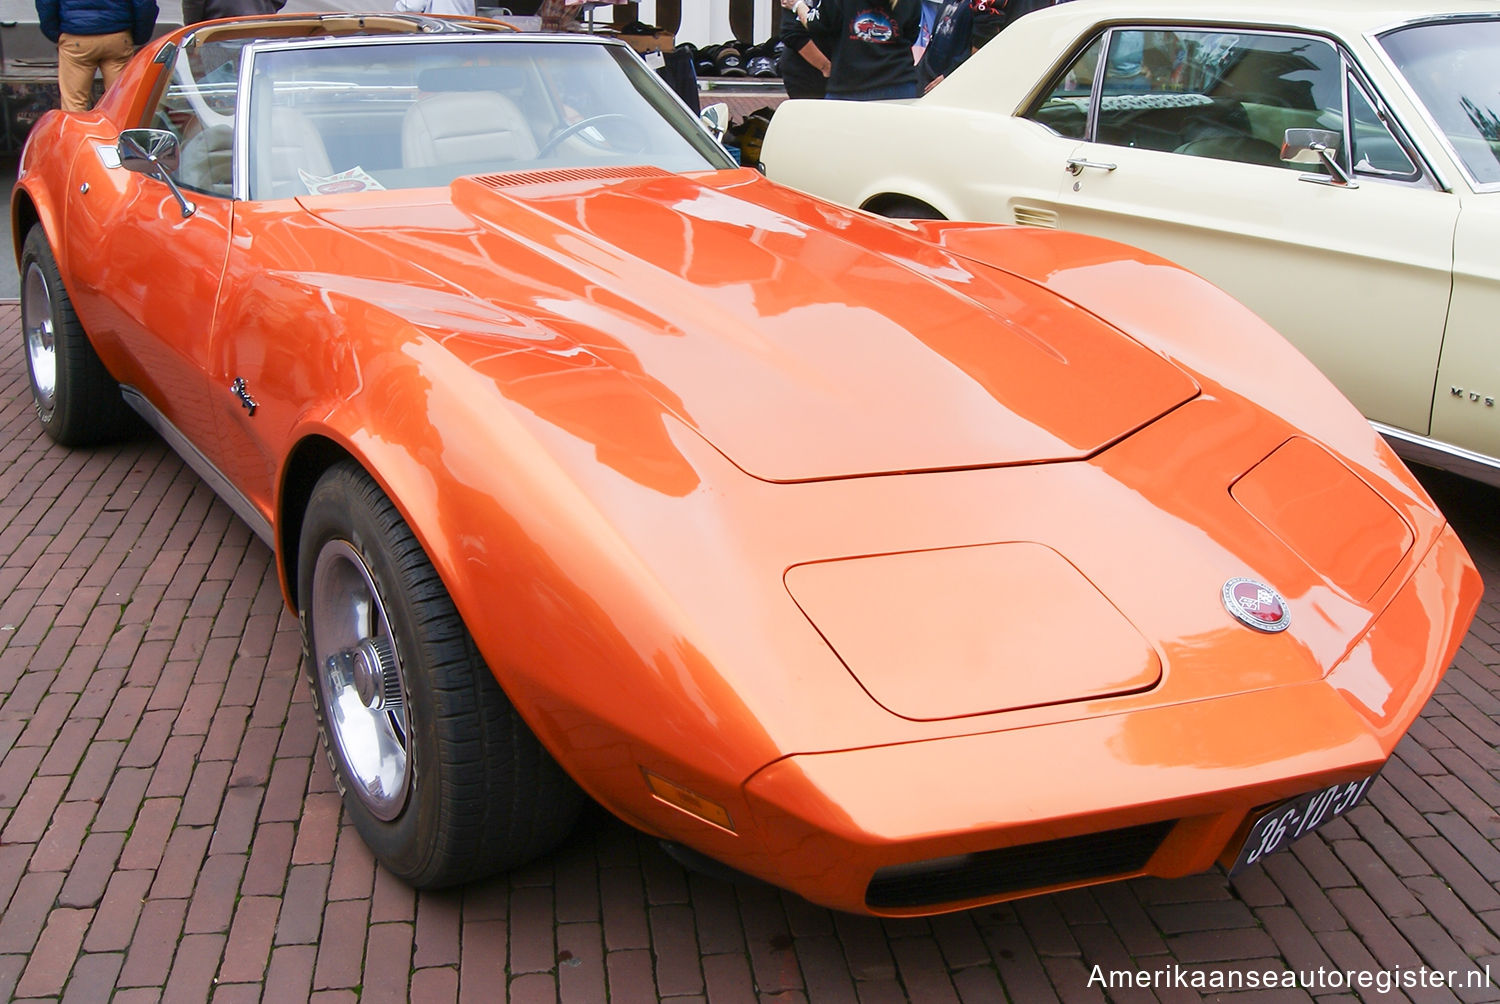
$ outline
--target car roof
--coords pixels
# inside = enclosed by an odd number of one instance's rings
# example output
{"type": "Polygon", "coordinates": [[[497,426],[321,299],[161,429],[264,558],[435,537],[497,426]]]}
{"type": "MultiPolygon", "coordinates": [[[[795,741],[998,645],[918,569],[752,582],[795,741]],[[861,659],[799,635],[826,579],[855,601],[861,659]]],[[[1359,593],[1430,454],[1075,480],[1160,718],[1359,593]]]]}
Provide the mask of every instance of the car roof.
{"type": "Polygon", "coordinates": [[[1034,18],[1098,21],[1132,21],[1175,20],[1239,22],[1275,25],[1344,34],[1365,34],[1414,20],[1446,15],[1476,14],[1481,16],[1500,14],[1500,0],[1411,0],[1401,3],[1372,2],[1368,0],[1232,0],[1206,4],[1199,0],[1073,0],[1027,16],[1034,18]]]}

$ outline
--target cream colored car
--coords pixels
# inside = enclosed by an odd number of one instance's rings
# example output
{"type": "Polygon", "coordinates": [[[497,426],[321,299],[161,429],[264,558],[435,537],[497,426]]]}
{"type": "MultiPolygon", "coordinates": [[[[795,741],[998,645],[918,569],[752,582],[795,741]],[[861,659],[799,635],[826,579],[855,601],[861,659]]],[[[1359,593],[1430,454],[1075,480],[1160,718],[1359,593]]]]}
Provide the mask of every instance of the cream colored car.
{"type": "Polygon", "coordinates": [[[785,102],[774,116],[761,156],[770,178],[885,215],[992,221],[1083,231],[1125,241],[1185,264],[1237,296],[1290,338],[1352,399],[1405,457],[1500,484],[1500,2],[1417,3],[1398,6],[1366,1],[1207,3],[1184,0],[1076,0],[1021,18],[920,100],[895,102],[785,102]]]}

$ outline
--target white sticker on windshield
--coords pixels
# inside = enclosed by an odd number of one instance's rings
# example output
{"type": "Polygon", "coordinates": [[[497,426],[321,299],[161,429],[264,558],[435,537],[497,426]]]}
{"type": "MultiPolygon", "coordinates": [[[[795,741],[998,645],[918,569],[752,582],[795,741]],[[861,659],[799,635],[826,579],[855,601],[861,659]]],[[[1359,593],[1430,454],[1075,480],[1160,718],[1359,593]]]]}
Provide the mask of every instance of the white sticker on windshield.
{"type": "Polygon", "coordinates": [[[364,191],[384,190],[384,186],[361,168],[357,166],[346,171],[331,176],[319,177],[299,168],[299,177],[310,195],[327,195],[346,194],[364,191]]]}

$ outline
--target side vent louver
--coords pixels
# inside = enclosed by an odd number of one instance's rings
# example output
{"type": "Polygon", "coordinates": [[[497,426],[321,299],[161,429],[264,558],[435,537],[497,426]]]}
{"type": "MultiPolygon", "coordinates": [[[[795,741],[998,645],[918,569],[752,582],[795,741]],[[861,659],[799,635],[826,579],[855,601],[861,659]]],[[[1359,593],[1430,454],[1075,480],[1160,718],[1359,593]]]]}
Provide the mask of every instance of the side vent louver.
{"type": "Polygon", "coordinates": [[[1056,229],[1058,225],[1058,218],[1056,212],[1022,205],[1015,205],[1014,210],[1014,219],[1017,224],[1022,225],[1056,229]]]}

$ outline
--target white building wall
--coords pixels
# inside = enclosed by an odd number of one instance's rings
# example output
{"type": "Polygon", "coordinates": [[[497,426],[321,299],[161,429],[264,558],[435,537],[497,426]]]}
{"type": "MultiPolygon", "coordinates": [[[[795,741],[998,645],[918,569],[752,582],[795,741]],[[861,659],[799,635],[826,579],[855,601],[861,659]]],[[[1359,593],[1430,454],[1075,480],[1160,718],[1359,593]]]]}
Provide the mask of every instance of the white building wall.
{"type": "MultiPolygon", "coordinates": [[[[675,40],[701,46],[733,39],[729,13],[729,0],[683,0],[681,23],[675,40]]],[[[754,12],[754,38],[747,41],[758,42],[768,39],[777,28],[771,13],[780,6],[763,0],[758,0],[754,12]]],[[[638,0],[639,17],[645,23],[656,24],[656,0],[638,0]]]]}

